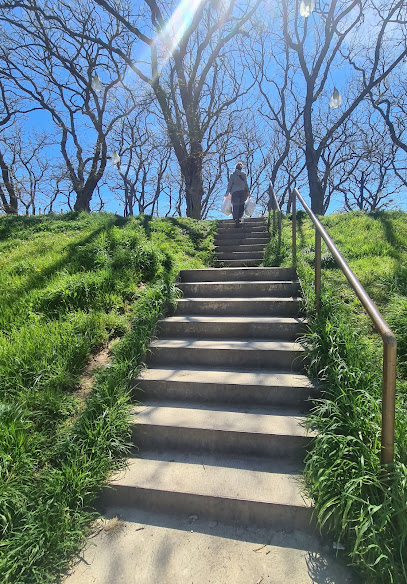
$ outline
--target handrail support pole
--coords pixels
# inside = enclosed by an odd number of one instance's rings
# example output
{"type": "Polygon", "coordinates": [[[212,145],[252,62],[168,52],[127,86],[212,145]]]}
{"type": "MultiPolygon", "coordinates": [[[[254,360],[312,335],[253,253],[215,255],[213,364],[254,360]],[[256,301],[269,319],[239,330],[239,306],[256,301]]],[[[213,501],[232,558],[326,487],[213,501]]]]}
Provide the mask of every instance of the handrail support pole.
{"type": "Polygon", "coordinates": [[[296,195],[295,190],[292,193],[291,203],[292,219],[292,267],[295,268],[297,267],[297,254],[296,231],[296,195]]]}
{"type": "Polygon", "coordinates": [[[282,213],[280,209],[278,212],[278,250],[282,249],[281,248],[282,222],[282,213]]]}
{"type": "Polygon", "coordinates": [[[321,236],[315,228],[315,309],[318,314],[320,310],[321,290],[321,236]]]}
{"type": "Polygon", "coordinates": [[[395,396],[396,374],[397,346],[396,340],[394,336],[387,335],[383,337],[383,367],[382,390],[382,424],[381,447],[381,464],[384,466],[391,464],[394,459],[394,443],[395,421],[395,396]]]}

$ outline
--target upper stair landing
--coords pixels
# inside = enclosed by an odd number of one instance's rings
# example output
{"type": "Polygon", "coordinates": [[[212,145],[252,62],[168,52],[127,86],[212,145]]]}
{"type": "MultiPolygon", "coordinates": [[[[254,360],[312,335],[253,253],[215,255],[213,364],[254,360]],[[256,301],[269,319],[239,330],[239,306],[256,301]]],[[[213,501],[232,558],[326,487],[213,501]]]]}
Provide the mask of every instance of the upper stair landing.
{"type": "Polygon", "coordinates": [[[218,222],[218,227],[215,239],[215,248],[216,261],[218,265],[229,266],[257,266],[262,262],[263,258],[264,248],[269,239],[269,233],[266,219],[262,217],[244,219],[242,223],[237,227],[233,220],[223,220],[218,222]]]}

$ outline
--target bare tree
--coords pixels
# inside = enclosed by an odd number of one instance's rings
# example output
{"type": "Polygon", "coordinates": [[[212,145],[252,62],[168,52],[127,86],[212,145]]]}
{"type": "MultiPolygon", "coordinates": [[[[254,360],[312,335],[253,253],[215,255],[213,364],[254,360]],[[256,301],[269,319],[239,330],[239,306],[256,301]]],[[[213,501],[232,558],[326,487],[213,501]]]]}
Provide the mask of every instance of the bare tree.
{"type": "Polygon", "coordinates": [[[146,99],[143,108],[139,107],[137,111],[131,116],[124,118],[121,123],[117,124],[111,136],[112,149],[116,151],[120,158],[120,163],[116,163],[116,171],[113,179],[114,189],[124,204],[124,216],[131,215],[135,212],[154,214],[158,200],[165,188],[165,179],[172,155],[172,151],[165,132],[157,123],[152,123],[151,117],[150,104],[146,99]]]}
{"type": "Polygon", "coordinates": [[[36,108],[31,106],[25,108],[19,99],[7,85],[5,79],[0,79],[0,167],[1,171],[0,190],[0,208],[7,214],[18,214],[18,195],[10,166],[15,161],[15,152],[4,139],[8,131],[12,127],[16,120],[21,118],[36,108]]]}
{"type": "Polygon", "coordinates": [[[49,183],[48,179],[50,171],[50,165],[45,152],[46,148],[50,145],[48,138],[44,135],[39,135],[35,133],[24,141],[21,128],[13,128],[13,135],[8,138],[3,138],[3,142],[12,154],[13,161],[10,167],[10,171],[13,177],[13,182],[17,196],[19,201],[25,209],[26,215],[31,214],[36,214],[39,197],[43,202],[48,198],[45,193],[49,183]]]}
{"type": "Polygon", "coordinates": [[[76,198],[73,209],[89,211],[91,199],[104,172],[108,158],[107,137],[116,122],[133,110],[137,105],[132,98],[131,88],[124,83],[127,68],[121,59],[117,62],[100,44],[82,40],[86,36],[103,36],[108,47],[113,42],[118,31],[114,20],[101,22],[96,13],[82,11],[80,5],[71,6],[76,10],[75,19],[69,19],[69,14],[63,13],[69,25],[77,25],[76,36],[68,34],[58,22],[51,23],[44,20],[34,1],[3,7],[0,13],[0,19],[3,24],[2,45],[0,51],[0,71],[26,100],[33,102],[50,114],[50,118],[59,131],[60,148],[76,198]],[[116,113],[114,105],[115,98],[127,104],[127,111],[116,113]]]}
{"type": "MultiPolygon", "coordinates": [[[[377,0],[355,0],[348,2],[341,0],[333,0],[319,4],[312,16],[305,18],[300,15],[298,3],[293,4],[286,0],[281,1],[281,16],[283,36],[282,40],[296,58],[304,88],[302,122],[303,126],[305,158],[313,212],[324,213],[324,200],[327,181],[321,178],[321,160],[328,145],[337,138],[344,124],[372,90],[385,80],[403,61],[407,55],[407,50],[404,36],[407,16],[407,8],[404,0],[393,0],[389,3],[379,5],[377,0]],[[345,106],[332,115],[322,133],[316,132],[315,108],[319,105],[318,100],[329,97],[328,89],[332,82],[328,80],[335,71],[349,63],[353,64],[353,77],[346,86],[346,94],[345,106]],[[394,35],[394,28],[396,24],[403,33],[399,35],[394,35]]],[[[331,87],[331,91],[337,88],[331,87]]]]}
{"type": "Polygon", "coordinates": [[[369,212],[394,206],[397,201],[397,197],[404,185],[394,172],[394,168],[398,165],[398,147],[390,139],[380,121],[373,117],[370,121],[359,128],[359,143],[357,147],[357,156],[353,163],[352,172],[347,172],[347,179],[344,183],[346,187],[343,191],[346,211],[355,208],[369,212]]]}

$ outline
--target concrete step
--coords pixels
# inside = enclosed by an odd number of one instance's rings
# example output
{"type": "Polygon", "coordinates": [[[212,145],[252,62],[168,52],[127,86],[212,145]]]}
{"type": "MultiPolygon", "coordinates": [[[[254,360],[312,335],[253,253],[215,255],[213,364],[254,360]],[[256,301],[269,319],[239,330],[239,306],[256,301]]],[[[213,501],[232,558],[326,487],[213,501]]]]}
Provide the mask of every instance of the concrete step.
{"type": "Polygon", "coordinates": [[[158,453],[145,451],[142,459],[134,458],[129,460],[128,468],[115,476],[109,488],[104,491],[102,503],[136,507],[185,515],[192,514],[201,518],[214,519],[228,523],[237,522],[242,525],[263,525],[286,530],[299,529],[307,531],[312,530],[311,515],[311,502],[302,496],[299,484],[300,478],[300,469],[297,465],[287,461],[263,460],[249,460],[245,457],[237,458],[206,455],[185,454],[177,452],[158,453]]]}
{"type": "Polygon", "coordinates": [[[217,238],[223,238],[227,239],[228,237],[232,238],[255,237],[269,237],[269,233],[268,230],[262,227],[252,227],[243,225],[238,228],[227,228],[218,230],[217,234],[217,238]]]}
{"type": "Polygon", "coordinates": [[[248,244],[245,242],[240,243],[232,245],[224,245],[222,244],[215,247],[215,252],[218,256],[219,253],[228,253],[236,251],[243,252],[249,252],[254,251],[263,253],[265,245],[261,243],[262,244],[248,244]]]}
{"type": "MultiPolygon", "coordinates": [[[[239,224],[239,228],[244,228],[259,229],[257,228],[267,229],[267,221],[263,220],[258,221],[248,218],[244,218],[239,224]]],[[[217,228],[217,232],[227,229],[236,229],[236,224],[234,220],[225,220],[227,221],[222,221],[218,223],[217,228]]]]}
{"type": "Polygon", "coordinates": [[[186,297],[199,297],[203,298],[212,297],[243,297],[243,298],[268,296],[273,297],[297,296],[300,292],[300,285],[298,281],[258,281],[254,282],[246,281],[230,281],[228,282],[191,282],[179,283],[178,286],[186,297]]]}
{"type": "Polygon", "coordinates": [[[263,261],[258,259],[234,260],[230,260],[224,259],[220,260],[215,258],[214,265],[221,267],[258,267],[263,261]]]}
{"type": "Polygon", "coordinates": [[[234,246],[243,244],[246,245],[261,245],[265,246],[269,241],[269,237],[265,237],[247,236],[246,235],[239,237],[237,236],[233,238],[219,238],[215,236],[214,241],[215,246],[234,246]]]}
{"type": "Polygon", "coordinates": [[[157,335],[169,338],[184,337],[207,338],[239,338],[247,339],[264,338],[294,341],[306,332],[306,320],[302,318],[288,317],[240,316],[173,316],[159,321],[157,327],[157,335]]]}
{"type": "Polygon", "coordinates": [[[147,361],[149,365],[193,365],[219,367],[268,368],[285,369],[289,371],[302,372],[304,368],[305,352],[302,346],[297,343],[289,341],[216,339],[201,339],[187,338],[185,339],[159,339],[151,342],[149,348],[151,352],[148,356],[147,361]]]}
{"type": "Polygon", "coordinates": [[[302,425],[305,420],[298,409],[267,408],[263,406],[247,406],[243,409],[235,407],[216,405],[164,402],[159,402],[133,407],[133,441],[139,449],[175,449],[190,452],[233,454],[252,456],[281,456],[287,459],[302,461],[312,436],[308,434],[302,425]]]}
{"type": "Polygon", "coordinates": [[[227,229],[223,230],[216,233],[215,238],[216,243],[224,241],[233,240],[237,239],[238,240],[258,238],[269,240],[270,239],[270,235],[268,231],[264,229],[259,229],[253,230],[241,227],[242,228],[234,229],[235,230],[227,229]]]}
{"type": "Polygon", "coordinates": [[[300,298],[295,297],[275,298],[266,297],[248,298],[203,298],[185,297],[177,300],[177,315],[206,315],[227,316],[231,315],[242,316],[256,315],[261,316],[270,316],[274,315],[298,317],[300,313],[300,298]]]}
{"type": "Polygon", "coordinates": [[[283,371],[243,369],[233,369],[186,367],[181,368],[167,366],[167,367],[144,369],[134,381],[134,394],[137,399],[153,401],[151,400],[183,401],[205,403],[231,404],[235,406],[241,404],[270,406],[277,407],[295,407],[302,411],[307,410],[311,404],[309,400],[318,397],[318,387],[305,375],[289,373],[283,371]]]}
{"type": "Polygon", "coordinates": [[[261,261],[263,258],[263,250],[259,251],[242,251],[238,250],[236,251],[229,251],[225,252],[219,251],[215,251],[215,254],[218,260],[257,260],[261,261]]]}
{"type": "Polygon", "coordinates": [[[270,267],[259,267],[257,268],[212,268],[185,270],[180,270],[180,281],[185,282],[197,282],[240,281],[260,281],[297,280],[296,271],[292,268],[270,267]]]}
{"type": "MultiPolygon", "coordinates": [[[[243,217],[243,222],[249,225],[267,225],[267,217],[243,217]]],[[[232,226],[232,228],[235,223],[234,219],[220,219],[219,221],[218,219],[217,228],[222,227],[226,225],[230,225],[232,226]]]]}

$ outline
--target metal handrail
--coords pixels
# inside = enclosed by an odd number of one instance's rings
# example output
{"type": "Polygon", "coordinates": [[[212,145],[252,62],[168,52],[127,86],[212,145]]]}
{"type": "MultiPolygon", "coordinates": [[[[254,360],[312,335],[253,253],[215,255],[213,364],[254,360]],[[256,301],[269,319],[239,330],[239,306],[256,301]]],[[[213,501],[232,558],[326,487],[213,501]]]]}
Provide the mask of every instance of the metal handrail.
{"type": "Polygon", "coordinates": [[[277,213],[277,220],[278,242],[278,246],[280,249],[281,243],[281,234],[282,226],[281,228],[282,218],[282,214],[280,206],[276,197],[274,189],[271,181],[270,180],[268,189],[269,197],[268,211],[273,210],[273,228],[272,232],[275,237],[276,231],[276,211],[277,213]]]}
{"type": "Polygon", "coordinates": [[[382,465],[392,464],[394,457],[395,396],[396,392],[396,369],[397,347],[396,337],[361,284],[353,273],[343,257],[320,222],[299,193],[297,189],[293,189],[291,198],[292,204],[292,259],[293,267],[296,267],[297,250],[296,243],[296,198],[300,201],[315,227],[315,285],[316,311],[320,309],[321,279],[321,237],[324,241],[358,297],[382,338],[383,346],[382,409],[381,448],[381,461],[382,465]]]}

